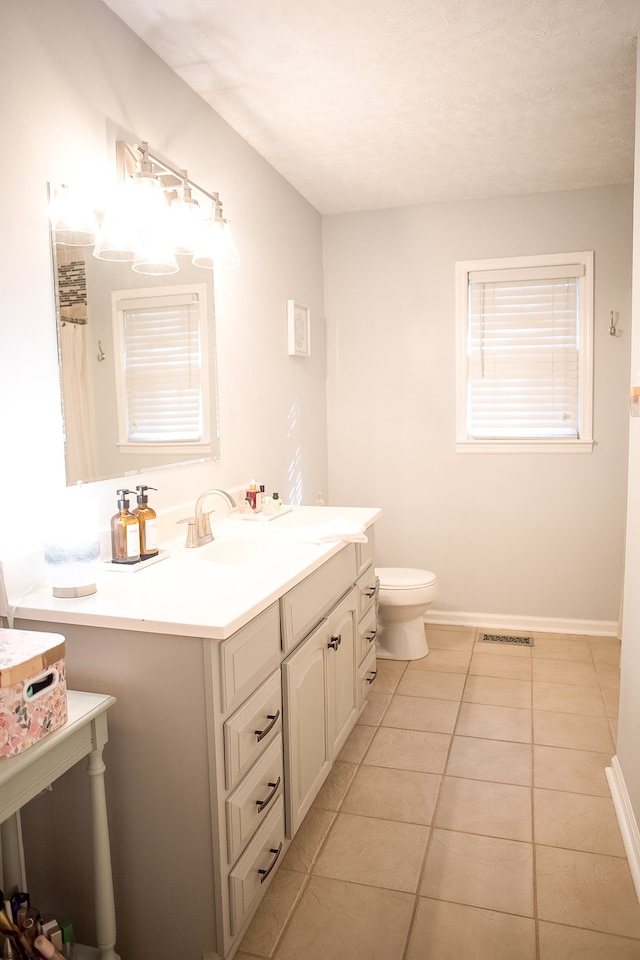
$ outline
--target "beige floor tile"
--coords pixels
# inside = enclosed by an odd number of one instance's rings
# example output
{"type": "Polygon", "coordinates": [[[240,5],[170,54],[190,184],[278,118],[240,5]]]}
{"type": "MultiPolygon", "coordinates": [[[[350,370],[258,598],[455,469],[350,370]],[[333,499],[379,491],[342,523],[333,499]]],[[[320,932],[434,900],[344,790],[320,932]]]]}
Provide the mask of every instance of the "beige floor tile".
{"type": "Polygon", "coordinates": [[[468,702],[490,704],[502,706],[531,708],[531,681],[506,678],[499,678],[480,676],[468,676],[463,694],[463,701],[468,702]]]}
{"type": "Polygon", "coordinates": [[[638,960],[640,956],[640,941],[544,922],[539,923],[539,960],[638,960]]]}
{"type": "Polygon", "coordinates": [[[590,646],[593,658],[596,663],[606,663],[613,664],[619,667],[620,663],[621,649],[621,642],[616,638],[590,638],[588,642],[590,646]]]}
{"type": "Polygon", "coordinates": [[[531,649],[534,657],[592,662],[591,648],[586,638],[580,638],[564,637],[560,635],[554,635],[536,634],[534,645],[531,649]]]}
{"type": "Polygon", "coordinates": [[[402,960],[413,910],[414,898],[407,894],[321,877],[312,877],[290,922],[275,955],[276,960],[389,960],[402,960]]]}
{"type": "Polygon", "coordinates": [[[534,709],[534,743],[549,746],[564,747],[613,754],[614,747],[609,725],[605,718],[534,709]]]}
{"type": "Polygon", "coordinates": [[[528,709],[479,704],[461,703],[455,730],[456,735],[530,743],[532,738],[532,711],[528,709]]]}
{"type": "Polygon", "coordinates": [[[369,693],[365,707],[359,719],[359,724],[377,726],[380,722],[392,699],[391,695],[386,693],[379,693],[373,688],[369,693]]]}
{"type": "Polygon", "coordinates": [[[471,657],[471,650],[457,650],[433,648],[426,657],[409,663],[407,670],[438,671],[448,673],[459,673],[466,674],[471,657]]]}
{"type": "Polygon", "coordinates": [[[541,788],[567,791],[601,797],[611,797],[606,777],[605,770],[611,763],[611,754],[582,750],[545,746],[535,744],[533,748],[534,764],[534,786],[541,788]]]}
{"type": "Polygon", "coordinates": [[[395,661],[378,658],[376,666],[377,674],[375,681],[376,693],[391,694],[395,692],[398,683],[407,666],[407,661],[395,661]]]}
{"type": "Polygon", "coordinates": [[[579,684],[589,686],[595,686],[599,685],[598,673],[594,664],[586,661],[534,658],[532,663],[534,681],[574,684],[579,684]]]}
{"type": "Polygon", "coordinates": [[[530,917],[534,917],[533,882],[533,849],[532,844],[436,829],[431,836],[419,895],[530,917]]]}
{"type": "Polygon", "coordinates": [[[514,743],[496,740],[488,740],[455,736],[452,741],[446,772],[449,776],[492,781],[528,786],[532,784],[532,748],[530,744],[514,743]]]}
{"type": "Polygon", "coordinates": [[[331,811],[338,811],[351,781],[356,773],[357,765],[340,761],[336,761],[313,803],[313,807],[331,811]]]}
{"type": "Polygon", "coordinates": [[[610,798],[589,796],[552,790],[534,789],[534,830],[536,843],[613,856],[624,857],[625,853],[613,804],[610,798]]]}
{"type": "Polygon", "coordinates": [[[301,895],[307,880],[305,875],[287,870],[283,864],[276,874],[259,907],[240,945],[240,950],[252,954],[257,954],[263,957],[272,957],[279,938],[301,895]]]}
{"type": "Polygon", "coordinates": [[[414,893],[417,888],[420,870],[429,832],[426,826],[396,822],[341,813],[336,819],[312,871],[315,875],[399,891],[414,893]]]}
{"type": "Polygon", "coordinates": [[[282,865],[289,870],[304,873],[309,872],[334,821],[336,813],[312,805],[304,819],[286,853],[282,865]]]}
{"type": "Polygon", "coordinates": [[[626,859],[545,846],[535,845],[538,915],[540,919],[582,928],[629,937],[640,938],[640,909],[626,859]]]}
{"type": "Polygon", "coordinates": [[[451,739],[451,735],[438,733],[391,728],[381,726],[376,731],[375,735],[363,760],[363,764],[432,773],[443,773],[451,739]]]}
{"type": "Polygon", "coordinates": [[[523,917],[510,915],[459,904],[420,898],[411,934],[406,960],[487,960],[535,960],[535,928],[533,920],[523,917]]]}
{"type": "Polygon", "coordinates": [[[452,733],[454,728],[458,712],[459,705],[457,701],[424,698],[395,695],[381,723],[382,727],[392,727],[443,733],[452,733]]]}
{"type": "Polygon", "coordinates": [[[426,632],[427,641],[430,649],[438,648],[445,649],[472,650],[475,637],[475,628],[448,626],[444,626],[426,625],[426,632]]]}
{"type": "Polygon", "coordinates": [[[359,763],[364,755],[374,735],[376,728],[372,726],[357,724],[348,739],[339,755],[339,760],[352,763],[359,763]]]}
{"type": "Polygon", "coordinates": [[[619,692],[618,688],[609,688],[603,687],[602,692],[606,713],[608,717],[617,718],[619,713],[619,692]]]}
{"type": "Polygon", "coordinates": [[[465,680],[463,675],[435,671],[417,670],[406,670],[397,688],[397,693],[404,696],[412,696],[451,700],[460,700],[465,680]]]}
{"type": "Polygon", "coordinates": [[[532,841],[532,829],[531,788],[522,786],[466,779],[446,776],[443,780],[433,821],[434,826],[447,830],[458,831],[512,840],[532,841]]]}
{"type": "Polygon", "coordinates": [[[503,656],[498,653],[490,655],[476,649],[471,660],[469,674],[493,677],[500,677],[523,680],[531,680],[532,672],[532,659],[528,657],[503,656]]]}
{"type": "Polygon", "coordinates": [[[534,709],[555,711],[557,712],[599,717],[606,715],[600,686],[585,686],[570,684],[542,682],[533,682],[533,701],[534,709]]]}
{"type": "Polygon", "coordinates": [[[597,663],[596,667],[601,685],[604,687],[619,690],[620,682],[620,668],[614,664],[602,663],[597,663]]]}
{"type": "Polygon", "coordinates": [[[438,775],[407,770],[390,769],[372,766],[361,766],[353,780],[341,807],[341,812],[383,819],[427,825],[431,823],[441,779],[438,775]]]}

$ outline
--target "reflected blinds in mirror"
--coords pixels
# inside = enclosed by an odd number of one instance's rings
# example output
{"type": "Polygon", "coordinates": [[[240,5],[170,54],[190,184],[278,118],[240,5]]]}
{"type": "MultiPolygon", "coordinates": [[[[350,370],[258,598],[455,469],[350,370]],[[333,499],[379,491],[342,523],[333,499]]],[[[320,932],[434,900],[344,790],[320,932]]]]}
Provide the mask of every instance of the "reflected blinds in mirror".
{"type": "Polygon", "coordinates": [[[167,445],[185,445],[198,450],[209,443],[209,392],[206,333],[206,291],[202,284],[179,290],[143,289],[113,292],[114,335],[118,356],[116,380],[118,401],[120,446],[154,445],[163,448],[167,445]]]}

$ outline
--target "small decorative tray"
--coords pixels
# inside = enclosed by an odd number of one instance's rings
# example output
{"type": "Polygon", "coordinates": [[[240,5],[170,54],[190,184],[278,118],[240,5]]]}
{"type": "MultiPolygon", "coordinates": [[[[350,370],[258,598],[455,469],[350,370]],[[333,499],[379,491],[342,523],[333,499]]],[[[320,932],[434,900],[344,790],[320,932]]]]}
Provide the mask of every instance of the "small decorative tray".
{"type": "Polygon", "coordinates": [[[141,561],[132,564],[122,563],[118,563],[111,561],[105,561],[103,564],[103,569],[113,572],[122,573],[134,573],[140,570],[156,563],[168,557],[170,552],[160,549],[157,555],[141,561]]]}
{"type": "Polygon", "coordinates": [[[272,521],[293,510],[293,505],[284,505],[273,513],[266,513],[264,510],[257,513],[229,513],[229,519],[241,520],[253,522],[259,522],[272,521]]]}

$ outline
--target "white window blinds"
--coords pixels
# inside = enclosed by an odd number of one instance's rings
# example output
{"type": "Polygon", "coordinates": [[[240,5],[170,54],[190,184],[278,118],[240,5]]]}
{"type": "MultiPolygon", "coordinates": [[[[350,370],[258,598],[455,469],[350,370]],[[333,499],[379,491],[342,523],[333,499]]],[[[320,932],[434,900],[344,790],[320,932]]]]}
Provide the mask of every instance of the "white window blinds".
{"type": "Polygon", "coordinates": [[[205,331],[206,315],[198,292],[194,290],[176,294],[153,290],[127,291],[127,296],[115,300],[115,320],[120,342],[120,443],[198,443],[204,441],[207,427],[205,413],[208,395],[207,358],[205,331]]]}
{"type": "Polygon", "coordinates": [[[545,275],[509,277],[510,271],[473,272],[469,274],[469,435],[480,438],[522,438],[579,437],[579,329],[577,277],[583,274],[582,265],[546,270],[545,275]]]}

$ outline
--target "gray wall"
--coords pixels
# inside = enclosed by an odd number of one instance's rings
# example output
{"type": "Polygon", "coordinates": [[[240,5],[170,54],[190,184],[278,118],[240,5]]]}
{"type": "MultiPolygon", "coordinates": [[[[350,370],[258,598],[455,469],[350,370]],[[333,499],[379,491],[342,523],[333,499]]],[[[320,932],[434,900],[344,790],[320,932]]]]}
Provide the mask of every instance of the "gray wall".
{"type": "Polygon", "coordinates": [[[624,186],[541,195],[421,206],[324,218],[325,299],[329,340],[328,395],[330,486],[334,502],[374,503],[384,509],[377,536],[378,564],[425,567],[438,573],[442,594],[433,614],[488,614],[521,622],[523,617],[549,619],[560,627],[615,630],[621,599],[626,484],[630,319],[632,188],[624,186]],[[594,449],[592,454],[455,454],[455,377],[454,262],[458,260],[581,250],[595,250],[595,330],[594,449]],[[610,310],[618,313],[620,337],[608,336],[610,310]]]}

